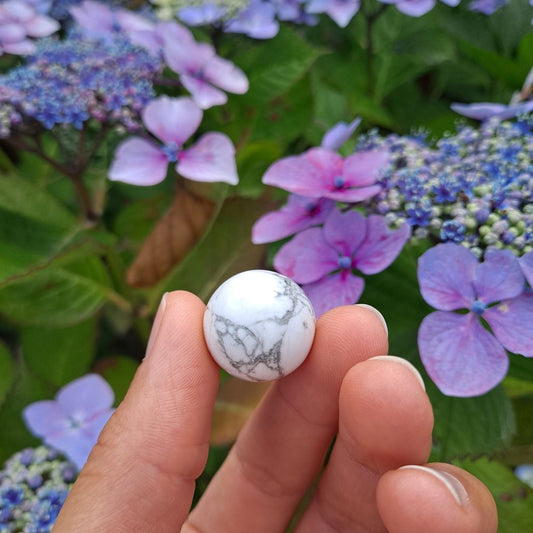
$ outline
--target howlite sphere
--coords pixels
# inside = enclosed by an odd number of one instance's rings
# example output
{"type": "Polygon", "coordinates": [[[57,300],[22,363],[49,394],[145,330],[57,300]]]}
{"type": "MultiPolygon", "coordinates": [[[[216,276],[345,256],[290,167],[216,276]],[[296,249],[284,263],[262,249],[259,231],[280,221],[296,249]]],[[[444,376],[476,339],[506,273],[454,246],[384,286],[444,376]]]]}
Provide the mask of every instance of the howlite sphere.
{"type": "Polygon", "coordinates": [[[315,315],[311,303],[301,288],[289,278],[271,271],[259,270],[253,270],[240,273],[228,279],[214,293],[207,304],[203,322],[205,340],[211,354],[220,367],[235,377],[250,381],[270,381],[284,377],[296,369],[306,358],[313,342],[315,330],[315,315]]]}

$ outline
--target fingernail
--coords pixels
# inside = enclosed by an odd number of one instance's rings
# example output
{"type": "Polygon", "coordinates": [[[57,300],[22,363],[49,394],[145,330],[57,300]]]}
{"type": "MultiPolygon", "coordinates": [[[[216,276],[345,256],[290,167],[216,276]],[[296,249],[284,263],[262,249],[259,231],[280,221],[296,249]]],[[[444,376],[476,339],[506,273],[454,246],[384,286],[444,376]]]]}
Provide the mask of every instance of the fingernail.
{"type": "Polygon", "coordinates": [[[149,339],[147,345],[145,356],[146,358],[150,352],[157,337],[158,332],[166,306],[167,292],[162,296],[153,324],[149,339]]]}
{"type": "Polygon", "coordinates": [[[399,468],[399,470],[407,470],[409,469],[422,471],[432,475],[436,478],[440,480],[452,495],[459,505],[464,506],[469,502],[468,494],[460,481],[450,473],[432,467],[416,465],[407,465],[399,468]]]}
{"type": "Polygon", "coordinates": [[[418,370],[408,361],[402,357],[387,355],[382,355],[378,356],[375,356],[367,360],[382,360],[394,362],[402,365],[406,368],[410,370],[415,377],[416,377],[424,391],[426,390],[424,382],[422,377],[418,370]]]}
{"type": "Polygon", "coordinates": [[[357,306],[365,308],[371,311],[379,318],[383,325],[385,329],[387,337],[388,337],[388,329],[387,324],[382,314],[375,308],[367,304],[356,304],[357,306]]]}

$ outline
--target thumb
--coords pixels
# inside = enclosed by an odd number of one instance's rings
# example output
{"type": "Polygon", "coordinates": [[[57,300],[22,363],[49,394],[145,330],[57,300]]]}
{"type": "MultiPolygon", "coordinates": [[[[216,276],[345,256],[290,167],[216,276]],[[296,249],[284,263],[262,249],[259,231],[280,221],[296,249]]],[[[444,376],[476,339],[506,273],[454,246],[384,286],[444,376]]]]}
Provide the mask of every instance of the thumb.
{"type": "Polygon", "coordinates": [[[141,531],[175,532],[186,518],[192,501],[195,479],[203,470],[208,454],[211,417],[218,385],[218,368],[208,353],[203,337],[202,324],[205,305],[195,296],[184,291],[165,294],[156,317],[149,344],[147,356],[139,368],[124,400],[103,430],[99,439],[63,507],[54,528],[54,533],[120,531],[128,532],[141,531]]]}

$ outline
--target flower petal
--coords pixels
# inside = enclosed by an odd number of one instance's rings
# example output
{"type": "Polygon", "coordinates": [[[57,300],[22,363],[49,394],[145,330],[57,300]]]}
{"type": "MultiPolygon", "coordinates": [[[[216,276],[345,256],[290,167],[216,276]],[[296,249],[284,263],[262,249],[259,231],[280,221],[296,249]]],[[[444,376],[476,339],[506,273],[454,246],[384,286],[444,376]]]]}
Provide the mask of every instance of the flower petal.
{"type": "Polygon", "coordinates": [[[17,55],[29,55],[35,53],[35,45],[29,40],[26,39],[21,41],[17,42],[0,45],[0,50],[3,49],[7,53],[17,55]]]}
{"type": "Polygon", "coordinates": [[[169,67],[178,74],[189,74],[193,76],[199,74],[210,60],[215,56],[215,51],[213,47],[205,43],[198,43],[193,40],[191,41],[176,40],[165,38],[163,51],[165,60],[169,67]]]}
{"type": "Polygon", "coordinates": [[[362,272],[366,274],[374,274],[382,271],[390,265],[397,257],[410,236],[412,230],[406,221],[397,229],[393,230],[389,228],[385,217],[377,215],[372,215],[367,218],[366,238],[357,251],[355,257],[354,266],[362,272]]]}
{"type": "Polygon", "coordinates": [[[48,436],[44,439],[44,443],[61,452],[69,458],[76,466],[80,471],[86,462],[89,455],[97,440],[88,436],[79,428],[60,435],[48,436]]]}
{"type": "Polygon", "coordinates": [[[474,287],[476,291],[478,299],[487,304],[519,296],[524,291],[524,277],[517,258],[510,250],[488,250],[485,254],[484,262],[478,265],[475,272],[474,287]]]}
{"type": "Polygon", "coordinates": [[[361,118],[357,118],[349,124],[342,122],[338,123],[326,132],[322,139],[321,146],[327,150],[336,151],[350,138],[361,122],[361,118]]]}
{"type": "Polygon", "coordinates": [[[166,144],[174,143],[179,147],[197,130],[202,120],[203,113],[194,102],[191,98],[182,97],[178,98],[171,98],[165,96],[152,100],[144,109],[142,115],[144,124],[151,133],[166,144]]]}
{"type": "Polygon", "coordinates": [[[155,27],[155,23],[144,17],[125,9],[118,9],[115,13],[116,19],[121,29],[128,34],[135,31],[153,31],[155,27]]]}
{"type": "Polygon", "coordinates": [[[422,255],[418,261],[418,279],[422,296],[430,305],[438,309],[446,311],[464,308],[470,308],[475,299],[473,284],[478,261],[472,252],[460,245],[452,243],[444,243],[433,247],[422,255]]]}
{"type": "Polygon", "coordinates": [[[67,416],[58,402],[51,400],[46,400],[33,403],[27,406],[22,413],[23,418],[27,427],[32,434],[38,437],[44,437],[48,435],[56,434],[65,430],[66,426],[66,420],[67,416]]]}
{"type": "Polygon", "coordinates": [[[346,256],[351,258],[356,250],[357,250],[365,238],[367,229],[366,221],[363,215],[357,211],[351,210],[343,213],[335,208],[327,218],[324,225],[324,237],[328,244],[338,252],[338,255],[346,256]]]}
{"type": "Polygon", "coordinates": [[[0,41],[2,46],[5,46],[6,44],[17,43],[24,40],[26,36],[26,32],[24,28],[20,24],[16,23],[5,23],[0,25],[0,41]]]}
{"type": "Polygon", "coordinates": [[[357,187],[341,189],[337,191],[328,191],[323,194],[323,196],[333,200],[350,203],[358,202],[372,197],[381,192],[382,188],[380,185],[372,185],[374,186],[362,187],[357,187]]]}
{"type": "Polygon", "coordinates": [[[528,282],[531,288],[533,285],[533,251],[524,255],[519,261],[524,275],[528,282]]]}
{"type": "Polygon", "coordinates": [[[176,168],[179,173],[185,177],[192,180],[207,182],[225,182],[234,185],[238,184],[238,178],[235,160],[235,149],[233,143],[226,135],[219,133],[209,133],[204,135],[191,147],[180,154],[176,168]]]}
{"type": "Polygon", "coordinates": [[[226,104],[227,100],[227,95],[222,91],[214,87],[204,80],[190,75],[182,74],[180,80],[184,86],[190,93],[198,107],[202,109],[208,109],[213,106],[226,104]]]}
{"type": "Polygon", "coordinates": [[[375,184],[382,171],[386,169],[390,158],[389,153],[383,150],[375,150],[355,153],[344,160],[343,167],[343,175],[348,185],[352,187],[356,186],[361,187],[375,184]]]}
{"type": "Polygon", "coordinates": [[[326,241],[323,234],[322,228],[310,228],[298,234],[290,241],[282,246],[274,258],[274,266],[277,271],[291,278],[298,283],[310,283],[318,280],[330,272],[338,268],[338,254],[326,241]]]}
{"type": "Polygon", "coordinates": [[[496,306],[488,308],[482,315],[491,327],[495,336],[503,345],[509,351],[529,357],[533,357],[533,293],[525,293],[519,297],[503,301],[496,306]]]}
{"type": "Polygon", "coordinates": [[[96,2],[89,0],[87,0],[81,4],[70,7],[69,12],[77,24],[83,29],[98,33],[107,32],[111,32],[113,27],[113,20],[114,16],[110,7],[100,2],[96,2]]]}
{"type": "MultiPolygon", "coordinates": [[[[281,188],[294,193],[313,198],[323,197],[325,193],[329,190],[325,182],[323,169],[312,162],[308,155],[310,151],[305,154],[287,157],[276,162],[269,167],[263,177],[263,183],[281,188]]],[[[342,160],[340,156],[335,154],[339,165],[342,160]]]]}
{"type": "Polygon", "coordinates": [[[213,84],[229,92],[239,94],[243,94],[247,92],[249,88],[249,83],[247,77],[242,70],[237,67],[231,61],[215,56],[209,60],[205,66],[204,71],[205,78],[213,84]]]}
{"type": "Polygon", "coordinates": [[[109,384],[100,375],[94,374],[88,374],[71,382],[62,388],[60,390],[56,396],[57,402],[67,414],[88,420],[92,418],[94,415],[111,409],[114,401],[114,394],[109,384]]]}
{"type": "Polygon", "coordinates": [[[435,4],[435,0],[398,0],[395,4],[398,10],[403,13],[409,16],[418,17],[422,16],[428,12],[433,8],[435,4]]]}
{"type": "Polygon", "coordinates": [[[364,280],[359,277],[355,276],[350,272],[346,270],[334,274],[326,276],[316,282],[301,286],[312,303],[317,318],[327,311],[337,306],[354,304],[359,300],[364,288],[364,280]]]}
{"type": "Polygon", "coordinates": [[[110,409],[105,411],[98,414],[89,421],[83,426],[83,431],[89,438],[94,439],[94,442],[96,442],[102,430],[109,420],[114,413],[114,409],[110,409]]]}
{"type": "Polygon", "coordinates": [[[31,19],[24,23],[24,26],[28,35],[35,38],[48,36],[55,32],[59,30],[60,24],[55,20],[49,17],[42,15],[36,15],[31,19]]]}
{"type": "Polygon", "coordinates": [[[159,183],[166,177],[168,166],[168,159],[155,144],[140,138],[134,137],[121,143],[116,150],[114,159],[110,169],[108,175],[111,180],[120,181],[136,185],[141,185],[145,186],[152,185],[159,183]]]}
{"type": "Polygon", "coordinates": [[[312,226],[322,224],[336,204],[333,201],[325,199],[316,199],[295,195],[290,195],[287,204],[279,210],[268,213],[262,216],[254,225],[252,229],[252,243],[259,244],[276,241],[292,235],[312,226]]]}
{"type": "Polygon", "coordinates": [[[451,396],[468,397],[483,394],[497,385],[504,377],[508,369],[509,361],[505,351],[501,345],[480,323],[475,314],[471,313],[464,315],[448,312],[436,311],[425,317],[421,324],[418,334],[418,343],[421,359],[429,375],[443,393],[451,396]]]}

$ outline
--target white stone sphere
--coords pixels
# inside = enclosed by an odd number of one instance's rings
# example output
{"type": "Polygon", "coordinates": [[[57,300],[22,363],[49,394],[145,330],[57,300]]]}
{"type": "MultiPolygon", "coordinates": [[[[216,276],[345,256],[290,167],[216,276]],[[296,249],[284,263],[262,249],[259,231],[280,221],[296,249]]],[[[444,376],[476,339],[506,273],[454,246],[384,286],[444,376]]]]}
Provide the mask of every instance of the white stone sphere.
{"type": "Polygon", "coordinates": [[[240,273],[226,280],[214,293],[209,300],[204,316],[204,335],[209,351],[219,366],[235,377],[250,381],[269,381],[278,379],[294,371],[306,358],[313,342],[315,330],[315,315],[311,303],[301,288],[291,279],[272,271],[260,270],[253,270],[240,273]]]}

